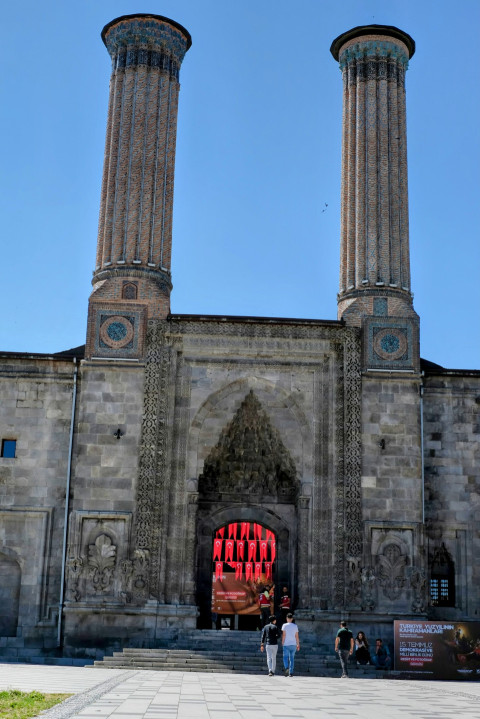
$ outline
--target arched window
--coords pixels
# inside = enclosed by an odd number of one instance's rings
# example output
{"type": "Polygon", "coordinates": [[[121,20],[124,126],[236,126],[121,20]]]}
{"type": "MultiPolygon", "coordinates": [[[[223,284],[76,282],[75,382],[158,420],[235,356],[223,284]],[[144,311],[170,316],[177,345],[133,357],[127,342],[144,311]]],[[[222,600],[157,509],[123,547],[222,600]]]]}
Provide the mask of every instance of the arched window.
{"type": "Polygon", "coordinates": [[[124,282],[122,290],[122,299],[135,300],[137,299],[137,284],[129,282],[124,282]]]}
{"type": "Polygon", "coordinates": [[[437,549],[432,559],[430,577],[430,602],[432,606],[447,607],[455,607],[455,568],[454,563],[448,551],[442,542],[441,548],[437,549]]]}

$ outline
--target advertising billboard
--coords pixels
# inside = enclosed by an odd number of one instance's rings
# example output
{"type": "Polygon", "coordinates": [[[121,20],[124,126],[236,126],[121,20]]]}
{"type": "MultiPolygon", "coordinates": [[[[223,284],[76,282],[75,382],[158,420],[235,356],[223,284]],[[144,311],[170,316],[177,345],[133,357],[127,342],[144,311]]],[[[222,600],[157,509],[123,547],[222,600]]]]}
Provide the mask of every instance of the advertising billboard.
{"type": "Polygon", "coordinates": [[[251,582],[238,580],[232,572],[218,576],[213,575],[212,580],[212,611],[220,615],[229,615],[233,614],[250,615],[260,615],[260,609],[258,604],[256,587],[251,582]]]}
{"type": "Polygon", "coordinates": [[[480,622],[415,621],[406,621],[394,620],[395,669],[417,674],[419,678],[432,679],[480,680],[480,622]]]}

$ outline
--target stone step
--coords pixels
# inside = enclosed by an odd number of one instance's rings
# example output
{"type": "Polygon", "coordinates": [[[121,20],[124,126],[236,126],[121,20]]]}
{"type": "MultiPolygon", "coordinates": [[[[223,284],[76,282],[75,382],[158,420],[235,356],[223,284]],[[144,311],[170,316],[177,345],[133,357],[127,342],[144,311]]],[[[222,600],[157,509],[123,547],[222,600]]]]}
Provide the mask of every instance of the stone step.
{"type": "MultiPolygon", "coordinates": [[[[95,667],[131,669],[149,669],[157,671],[173,671],[239,673],[251,674],[266,673],[266,656],[259,651],[260,635],[258,631],[246,632],[235,630],[222,631],[208,630],[190,630],[174,638],[166,639],[164,645],[153,648],[125,647],[122,652],[115,652],[110,656],[94,663],[95,667]]],[[[302,643],[302,650],[295,658],[295,674],[309,676],[339,676],[340,668],[338,657],[332,653],[330,646],[316,644],[307,637],[302,643]]],[[[374,667],[357,665],[352,663],[350,667],[351,676],[383,678],[385,672],[376,671],[374,667]]],[[[282,650],[280,645],[277,657],[277,666],[282,675],[282,650]]]]}
{"type": "MultiPolygon", "coordinates": [[[[153,650],[147,654],[152,657],[165,658],[168,656],[175,656],[181,658],[185,658],[201,656],[207,658],[220,658],[220,659],[232,657],[249,660],[256,656],[260,657],[263,655],[258,651],[242,652],[214,651],[196,651],[198,652],[175,650],[170,650],[163,652],[153,650]]],[[[146,652],[130,652],[125,650],[125,652],[114,652],[113,657],[126,656],[134,658],[144,656],[146,652]]],[[[320,654],[306,653],[302,656],[307,656],[312,660],[326,660],[330,657],[320,654]]],[[[301,654],[298,658],[302,659],[301,654]]],[[[281,652],[276,655],[280,656],[281,652]]]]}
{"type": "MultiPolygon", "coordinates": [[[[187,662],[170,661],[168,662],[156,662],[148,659],[131,662],[119,659],[106,662],[97,661],[95,666],[103,666],[107,668],[121,664],[124,666],[134,667],[146,665],[160,669],[164,668],[167,669],[172,666],[195,667],[199,668],[204,667],[241,667],[254,669],[256,670],[266,665],[266,660],[259,662],[208,662],[197,661],[191,660],[187,662]]],[[[328,671],[339,672],[338,664],[334,666],[322,664],[315,664],[296,662],[295,666],[298,670],[307,672],[328,671]]],[[[369,670],[350,668],[349,672],[356,675],[361,674],[376,675],[376,670],[369,670]]]]}
{"type": "MultiPolygon", "coordinates": [[[[261,667],[235,666],[196,666],[180,664],[175,664],[158,666],[147,663],[136,664],[133,668],[131,664],[119,663],[109,664],[108,668],[123,669],[147,670],[156,671],[173,671],[192,672],[215,673],[223,673],[260,674],[267,673],[265,662],[261,667]]],[[[298,676],[339,677],[339,667],[331,668],[324,668],[317,670],[306,671],[295,665],[295,674],[298,676]]],[[[388,675],[386,672],[369,673],[359,672],[350,672],[350,675],[355,678],[370,678],[381,679],[388,675]]],[[[95,667],[107,668],[100,662],[95,662],[95,667]]],[[[281,667],[277,672],[277,676],[284,676],[281,667]]]]}

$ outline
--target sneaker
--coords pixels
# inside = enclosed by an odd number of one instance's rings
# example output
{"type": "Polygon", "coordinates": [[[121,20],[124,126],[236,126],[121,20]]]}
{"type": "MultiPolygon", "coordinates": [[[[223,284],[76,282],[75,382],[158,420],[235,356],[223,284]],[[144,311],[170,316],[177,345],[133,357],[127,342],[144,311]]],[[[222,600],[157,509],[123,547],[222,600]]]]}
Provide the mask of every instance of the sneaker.
{"type": "Polygon", "coordinates": [[[292,673],[289,673],[288,675],[291,679],[294,675],[292,673]]]}
{"type": "Polygon", "coordinates": [[[288,677],[289,675],[289,670],[290,669],[286,668],[285,667],[284,672],[285,677],[288,677]]]}
{"type": "Polygon", "coordinates": [[[268,676],[274,676],[273,673],[274,672],[269,671],[268,674],[268,676]]]}

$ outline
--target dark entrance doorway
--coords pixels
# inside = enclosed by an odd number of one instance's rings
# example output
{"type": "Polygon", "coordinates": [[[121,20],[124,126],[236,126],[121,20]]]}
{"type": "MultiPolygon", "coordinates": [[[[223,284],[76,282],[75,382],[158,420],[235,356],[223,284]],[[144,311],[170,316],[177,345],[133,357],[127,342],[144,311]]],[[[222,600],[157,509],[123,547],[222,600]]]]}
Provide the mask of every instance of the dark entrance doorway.
{"type": "MultiPolygon", "coordinates": [[[[228,580],[241,570],[235,565],[242,563],[241,574],[243,582],[248,579],[253,587],[253,596],[259,588],[259,581],[274,582],[280,590],[279,581],[294,589],[296,581],[297,502],[300,488],[295,465],[279,434],[254,392],[250,391],[245,397],[231,420],[222,431],[216,445],[212,447],[203,464],[203,470],[198,479],[197,539],[196,556],[196,597],[199,610],[198,628],[212,628],[212,588],[215,584],[217,571],[228,580]],[[256,541],[256,554],[249,556],[247,547],[242,558],[239,552],[238,541],[256,541]],[[222,555],[216,560],[219,566],[214,565],[214,540],[223,529],[222,555]],[[242,535],[242,524],[248,525],[250,533],[242,535]],[[226,540],[234,540],[227,554],[226,540]],[[267,541],[267,547],[262,549],[262,541],[267,541]],[[272,559],[272,546],[275,555],[272,559]]],[[[248,628],[258,615],[256,606],[255,611],[240,613],[233,607],[229,616],[235,618],[235,626],[248,628]]]]}
{"type": "Polygon", "coordinates": [[[272,530],[258,522],[230,522],[214,531],[212,550],[212,597],[211,601],[212,627],[222,628],[228,617],[228,627],[248,630],[255,629],[260,625],[261,612],[260,603],[273,614],[275,607],[276,536],[272,530]]]}

